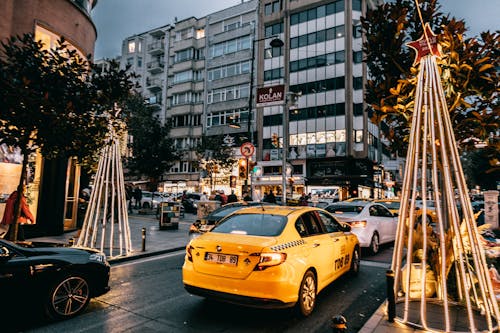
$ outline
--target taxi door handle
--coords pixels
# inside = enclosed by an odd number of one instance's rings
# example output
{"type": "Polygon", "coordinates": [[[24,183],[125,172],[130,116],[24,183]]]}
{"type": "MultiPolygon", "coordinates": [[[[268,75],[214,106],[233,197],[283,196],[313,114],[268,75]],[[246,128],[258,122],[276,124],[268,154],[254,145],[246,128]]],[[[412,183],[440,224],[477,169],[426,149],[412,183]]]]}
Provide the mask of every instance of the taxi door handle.
{"type": "Polygon", "coordinates": [[[318,243],[313,243],[313,248],[315,248],[321,245],[318,243]]]}
{"type": "Polygon", "coordinates": [[[334,237],[333,242],[338,242],[339,240],[339,238],[335,238],[334,237]]]}

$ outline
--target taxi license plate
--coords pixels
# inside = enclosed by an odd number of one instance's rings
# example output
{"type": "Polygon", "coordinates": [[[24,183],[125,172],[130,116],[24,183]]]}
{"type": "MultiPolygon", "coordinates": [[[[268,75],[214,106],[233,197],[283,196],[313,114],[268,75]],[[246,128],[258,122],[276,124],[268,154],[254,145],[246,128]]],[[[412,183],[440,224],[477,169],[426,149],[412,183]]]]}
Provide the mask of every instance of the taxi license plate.
{"type": "Polygon", "coordinates": [[[205,261],[222,264],[235,265],[237,265],[238,257],[237,255],[231,255],[216,253],[212,253],[208,252],[206,253],[205,254],[205,261]]]}

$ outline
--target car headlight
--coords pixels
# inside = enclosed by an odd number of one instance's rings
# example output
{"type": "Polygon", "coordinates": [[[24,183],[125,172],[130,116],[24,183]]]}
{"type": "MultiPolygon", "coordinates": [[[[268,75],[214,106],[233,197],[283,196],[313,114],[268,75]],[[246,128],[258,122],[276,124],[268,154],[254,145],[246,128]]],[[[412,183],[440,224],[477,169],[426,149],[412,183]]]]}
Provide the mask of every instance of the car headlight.
{"type": "Polygon", "coordinates": [[[103,253],[92,253],[94,254],[90,254],[89,259],[91,261],[93,261],[102,263],[106,263],[106,255],[103,253]]]}

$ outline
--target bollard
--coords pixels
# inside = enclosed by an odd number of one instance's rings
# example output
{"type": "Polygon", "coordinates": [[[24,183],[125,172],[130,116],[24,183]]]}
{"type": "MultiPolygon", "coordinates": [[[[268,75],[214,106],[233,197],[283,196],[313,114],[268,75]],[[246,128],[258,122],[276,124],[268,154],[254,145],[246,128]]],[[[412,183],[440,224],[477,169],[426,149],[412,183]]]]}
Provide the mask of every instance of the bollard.
{"type": "Polygon", "coordinates": [[[331,318],[331,324],[332,332],[335,333],[342,333],[347,332],[347,322],[345,317],[341,315],[337,315],[331,318]]]}
{"type": "Polygon", "coordinates": [[[396,314],[394,286],[394,282],[395,276],[394,272],[392,270],[388,270],[386,273],[387,288],[388,310],[388,321],[392,323],[394,320],[396,314]]]}
{"type": "Polygon", "coordinates": [[[142,252],[145,252],[146,248],[146,228],[142,228],[142,252]]]}

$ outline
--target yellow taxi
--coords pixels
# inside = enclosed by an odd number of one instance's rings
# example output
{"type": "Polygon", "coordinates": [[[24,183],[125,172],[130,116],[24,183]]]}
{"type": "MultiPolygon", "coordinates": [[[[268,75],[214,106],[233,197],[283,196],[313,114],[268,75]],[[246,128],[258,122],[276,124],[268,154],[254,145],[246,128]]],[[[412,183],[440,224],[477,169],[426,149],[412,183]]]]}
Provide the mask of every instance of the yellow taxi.
{"type": "MultiPolygon", "coordinates": [[[[426,200],[426,214],[425,212],[427,224],[437,223],[437,215],[434,202],[433,200],[426,200]]],[[[400,199],[390,198],[392,199],[386,198],[388,199],[377,199],[372,201],[380,203],[384,205],[393,213],[398,214],[400,207],[400,199]]],[[[423,209],[423,204],[422,200],[416,200],[415,207],[415,216],[418,223],[422,220],[422,215],[424,214],[423,209]]]]}
{"type": "Polygon", "coordinates": [[[296,306],[299,314],[307,317],[315,307],[317,294],[333,281],[345,273],[357,274],[360,267],[360,247],[357,237],[352,233],[349,225],[338,222],[331,214],[321,208],[302,206],[295,207],[271,206],[255,206],[241,209],[225,217],[210,231],[190,241],[186,249],[186,255],[182,271],[184,288],[192,294],[247,306],[270,308],[283,308],[296,306]]]}

